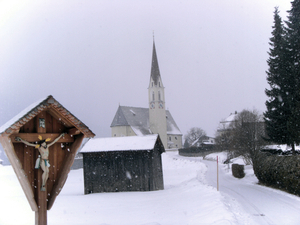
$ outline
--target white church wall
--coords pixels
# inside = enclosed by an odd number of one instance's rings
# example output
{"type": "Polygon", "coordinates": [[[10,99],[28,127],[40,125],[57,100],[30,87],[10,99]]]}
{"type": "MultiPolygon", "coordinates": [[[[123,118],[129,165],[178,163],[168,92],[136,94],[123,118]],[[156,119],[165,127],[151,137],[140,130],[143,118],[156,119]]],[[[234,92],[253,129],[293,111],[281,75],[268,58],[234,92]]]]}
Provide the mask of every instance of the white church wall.
{"type": "Polygon", "coordinates": [[[168,149],[177,148],[182,148],[182,135],[170,134],[168,134],[167,137],[168,145],[168,149]]]}
{"type": "Polygon", "coordinates": [[[135,132],[134,132],[130,126],[116,126],[111,128],[112,136],[112,137],[116,137],[131,136],[136,136],[135,132]]]}

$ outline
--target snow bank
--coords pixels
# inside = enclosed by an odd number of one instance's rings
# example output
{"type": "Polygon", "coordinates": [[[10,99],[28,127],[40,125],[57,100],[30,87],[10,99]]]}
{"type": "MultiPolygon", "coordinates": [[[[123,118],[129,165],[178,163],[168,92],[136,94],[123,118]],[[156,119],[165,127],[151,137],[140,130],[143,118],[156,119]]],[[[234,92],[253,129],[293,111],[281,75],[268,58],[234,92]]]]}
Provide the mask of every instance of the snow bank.
{"type": "MultiPolygon", "coordinates": [[[[82,169],[71,171],[65,186],[59,196],[58,196],[54,205],[48,213],[48,225],[77,225],[81,224],[96,225],[102,224],[111,225],[186,225],[209,224],[237,224],[235,217],[226,204],[223,196],[212,187],[207,185],[203,182],[207,168],[202,162],[200,158],[185,158],[180,156],[173,152],[162,154],[164,179],[165,189],[160,191],[144,192],[97,193],[97,194],[84,195],[83,173],[82,169]]],[[[0,168],[0,210],[1,214],[0,221],[0,225],[26,224],[34,224],[34,214],[31,210],[16,178],[11,166],[4,166],[0,168]],[[19,214],[16,218],[16,212],[19,214]]]]}
{"type": "Polygon", "coordinates": [[[219,162],[223,162],[222,163],[227,159],[227,152],[219,152],[217,153],[212,153],[208,155],[205,156],[206,161],[207,160],[211,160],[216,161],[217,159],[217,155],[218,157],[219,162]]]}

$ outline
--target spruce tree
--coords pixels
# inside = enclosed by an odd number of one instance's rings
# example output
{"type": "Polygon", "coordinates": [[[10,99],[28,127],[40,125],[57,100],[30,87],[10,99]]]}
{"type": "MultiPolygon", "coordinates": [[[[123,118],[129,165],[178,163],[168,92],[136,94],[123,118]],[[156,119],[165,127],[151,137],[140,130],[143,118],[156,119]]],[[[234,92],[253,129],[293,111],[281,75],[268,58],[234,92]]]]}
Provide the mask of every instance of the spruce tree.
{"type": "Polygon", "coordinates": [[[266,90],[266,94],[269,98],[266,103],[267,111],[264,113],[267,133],[270,141],[280,144],[287,144],[292,146],[293,155],[295,153],[295,149],[294,145],[300,143],[300,138],[299,134],[300,128],[299,111],[300,107],[300,69],[299,65],[300,61],[300,0],[296,0],[292,2],[292,8],[289,12],[288,19],[286,23],[287,27],[284,27],[280,18],[278,9],[276,7],[274,14],[274,24],[272,34],[273,35],[270,39],[271,48],[270,48],[268,64],[269,68],[267,72],[267,80],[271,88],[266,90]]]}
{"type": "Polygon", "coordinates": [[[269,99],[266,102],[267,111],[264,114],[266,127],[266,131],[270,141],[281,144],[286,143],[287,133],[287,128],[286,124],[288,113],[285,109],[286,104],[285,83],[285,70],[284,51],[285,53],[284,29],[281,17],[279,15],[279,11],[276,6],[274,14],[274,21],[272,36],[269,43],[270,45],[268,64],[269,68],[267,72],[267,79],[270,89],[266,89],[265,92],[269,99]]]}
{"type": "Polygon", "coordinates": [[[288,20],[286,23],[286,33],[285,37],[286,41],[286,54],[287,70],[291,78],[287,84],[288,88],[290,110],[291,114],[287,121],[288,127],[289,140],[294,152],[294,144],[300,144],[300,135],[299,137],[300,129],[300,95],[300,34],[300,0],[295,0],[291,2],[292,6],[291,11],[288,11],[288,20]]]}

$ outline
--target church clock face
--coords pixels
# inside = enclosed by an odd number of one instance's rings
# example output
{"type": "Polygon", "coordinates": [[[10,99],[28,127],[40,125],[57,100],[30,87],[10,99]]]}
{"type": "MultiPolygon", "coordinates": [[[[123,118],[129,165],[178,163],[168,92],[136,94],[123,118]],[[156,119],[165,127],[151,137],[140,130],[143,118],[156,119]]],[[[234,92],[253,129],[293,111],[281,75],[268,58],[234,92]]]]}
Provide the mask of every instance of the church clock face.
{"type": "Polygon", "coordinates": [[[161,103],[159,103],[159,108],[163,109],[163,104],[161,103]]]}
{"type": "Polygon", "coordinates": [[[155,104],[154,103],[150,103],[150,108],[153,109],[155,108],[155,104]]]}

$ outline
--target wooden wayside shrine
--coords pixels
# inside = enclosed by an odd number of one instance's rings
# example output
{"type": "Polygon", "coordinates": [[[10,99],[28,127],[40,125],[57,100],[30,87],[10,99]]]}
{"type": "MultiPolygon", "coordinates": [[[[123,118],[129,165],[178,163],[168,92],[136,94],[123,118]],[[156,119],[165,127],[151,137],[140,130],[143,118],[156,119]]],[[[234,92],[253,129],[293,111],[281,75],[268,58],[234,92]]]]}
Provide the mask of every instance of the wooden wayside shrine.
{"type": "Polygon", "coordinates": [[[47,225],[47,210],[50,210],[56,198],[62,189],[64,185],[71,167],[74,161],[75,156],[84,138],[91,138],[96,135],[85,125],[51,96],[48,97],[30,106],[5,124],[0,127],[0,141],[9,160],[15,172],[28,201],[32,210],[35,211],[35,225],[47,225]],[[45,191],[41,190],[43,169],[35,169],[36,160],[39,156],[39,150],[33,146],[29,146],[19,141],[18,137],[30,143],[34,144],[39,142],[41,138],[44,140],[48,139],[49,144],[63,133],[64,134],[56,143],[49,147],[49,175],[45,187],[45,191]]]}

